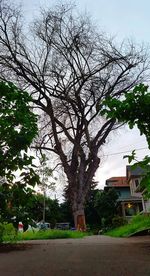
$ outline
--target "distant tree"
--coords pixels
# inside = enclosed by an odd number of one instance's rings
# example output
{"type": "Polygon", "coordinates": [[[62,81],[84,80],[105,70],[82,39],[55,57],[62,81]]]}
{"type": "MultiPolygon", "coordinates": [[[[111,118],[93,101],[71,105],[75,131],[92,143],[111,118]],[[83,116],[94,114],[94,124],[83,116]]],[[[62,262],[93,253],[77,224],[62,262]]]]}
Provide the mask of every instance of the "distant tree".
{"type": "Polygon", "coordinates": [[[54,181],[58,180],[53,176],[53,171],[54,173],[55,168],[53,169],[49,168],[47,164],[48,159],[46,157],[43,153],[41,157],[39,160],[40,160],[40,164],[36,172],[38,173],[39,177],[39,181],[38,185],[43,193],[43,222],[45,222],[46,214],[46,192],[55,191],[55,189],[56,183],[54,181]]]}
{"type": "Polygon", "coordinates": [[[88,225],[89,225],[91,229],[98,228],[100,227],[101,223],[101,217],[100,217],[96,207],[95,206],[95,201],[97,197],[97,193],[101,192],[100,191],[99,189],[92,189],[87,200],[85,207],[86,220],[88,225]]]}
{"type": "Polygon", "coordinates": [[[56,224],[56,223],[60,222],[61,215],[60,211],[60,207],[59,203],[57,199],[51,199],[47,197],[46,200],[46,217],[47,221],[51,223],[51,227],[54,228],[56,224]]]}
{"type": "Polygon", "coordinates": [[[45,201],[45,216],[46,222],[48,222],[50,223],[52,228],[55,226],[56,222],[59,222],[60,220],[61,215],[60,210],[59,204],[57,200],[56,199],[52,199],[48,197],[41,194],[36,194],[32,199],[32,204],[30,208],[30,212],[32,215],[33,219],[37,222],[42,221],[43,219],[43,201],[45,201]]]}
{"type": "Polygon", "coordinates": [[[53,8],[48,10],[42,10],[41,15],[32,25],[32,29],[26,35],[22,16],[17,8],[4,0],[0,0],[0,5],[0,76],[4,79],[15,80],[16,83],[22,87],[27,87],[32,94],[34,106],[40,110],[40,120],[39,124],[40,130],[39,139],[36,145],[36,149],[46,150],[48,155],[52,151],[60,160],[68,181],[68,189],[72,210],[74,217],[75,226],[84,230],[86,227],[85,223],[84,208],[88,193],[95,173],[100,164],[99,151],[105,142],[110,132],[118,127],[114,119],[107,120],[103,117],[99,118],[99,110],[101,107],[101,103],[109,94],[114,98],[118,98],[125,94],[146,77],[147,63],[147,55],[141,47],[138,51],[133,43],[123,43],[118,46],[115,45],[114,41],[103,34],[96,31],[97,29],[91,22],[88,16],[80,15],[74,10],[72,5],[57,5],[53,8]]]}
{"type": "Polygon", "coordinates": [[[74,226],[74,222],[72,212],[71,207],[68,201],[66,199],[64,202],[60,204],[60,218],[59,222],[69,222],[72,227],[74,226]]]}
{"type": "MultiPolygon", "coordinates": [[[[10,185],[11,184],[4,184],[0,186],[0,222],[12,222],[17,229],[19,221],[22,221],[25,231],[30,223],[33,227],[35,222],[43,221],[43,203],[44,197],[42,194],[38,194],[31,188],[26,186],[19,183],[10,185]]],[[[50,223],[53,228],[56,222],[59,222],[61,218],[60,208],[57,200],[53,200],[46,196],[45,201],[45,212],[46,222],[50,223]]]]}
{"type": "Polygon", "coordinates": [[[112,188],[112,189],[107,190],[109,191],[102,190],[98,192],[97,192],[95,200],[95,207],[99,216],[99,220],[101,220],[101,224],[103,227],[106,226],[111,226],[112,222],[112,218],[116,215],[117,212],[118,202],[117,203],[118,196],[117,192],[112,188]]]}
{"type": "Polygon", "coordinates": [[[17,182],[17,183],[10,185],[12,184],[6,184],[6,183],[0,186],[0,222],[12,222],[17,229],[19,221],[22,221],[24,225],[24,229],[26,230],[28,226],[28,224],[31,224],[33,219],[34,219],[33,215],[30,209],[32,205],[34,194],[34,190],[31,188],[26,186],[21,183],[17,182]]]}

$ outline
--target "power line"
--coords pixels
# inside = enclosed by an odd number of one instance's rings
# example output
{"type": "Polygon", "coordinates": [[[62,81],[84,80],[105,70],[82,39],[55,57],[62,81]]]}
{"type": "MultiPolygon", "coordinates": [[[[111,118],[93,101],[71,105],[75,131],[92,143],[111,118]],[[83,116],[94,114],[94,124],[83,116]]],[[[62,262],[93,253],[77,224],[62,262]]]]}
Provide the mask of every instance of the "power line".
{"type": "MultiPolygon", "coordinates": [[[[108,154],[102,155],[104,156],[108,156],[117,155],[130,152],[130,151],[134,151],[132,150],[129,150],[125,151],[119,152],[108,154]]],[[[138,151],[146,149],[149,149],[146,147],[142,148],[138,148],[134,150],[138,151]]]]}

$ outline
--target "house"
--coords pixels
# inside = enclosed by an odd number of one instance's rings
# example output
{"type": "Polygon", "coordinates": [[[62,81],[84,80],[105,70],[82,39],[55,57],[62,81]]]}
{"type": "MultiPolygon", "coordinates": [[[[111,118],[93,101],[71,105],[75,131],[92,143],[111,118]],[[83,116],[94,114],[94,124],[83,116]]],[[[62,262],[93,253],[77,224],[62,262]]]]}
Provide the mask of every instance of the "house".
{"type": "Polygon", "coordinates": [[[131,193],[131,191],[130,182],[129,182],[127,177],[125,176],[123,177],[113,177],[106,180],[106,185],[105,190],[107,190],[111,188],[114,188],[118,194],[118,203],[119,201],[118,213],[119,215],[124,217],[129,220],[132,216],[143,211],[142,198],[142,197],[141,193],[136,193],[134,190],[134,193],[131,193]]]}
{"type": "Polygon", "coordinates": [[[145,190],[147,190],[140,185],[140,184],[143,177],[145,173],[143,169],[141,167],[137,167],[134,169],[130,167],[132,166],[127,166],[126,170],[127,180],[130,186],[131,194],[133,196],[141,196],[142,202],[143,212],[146,213],[150,212],[150,199],[146,199],[144,195],[145,195],[145,190]]]}

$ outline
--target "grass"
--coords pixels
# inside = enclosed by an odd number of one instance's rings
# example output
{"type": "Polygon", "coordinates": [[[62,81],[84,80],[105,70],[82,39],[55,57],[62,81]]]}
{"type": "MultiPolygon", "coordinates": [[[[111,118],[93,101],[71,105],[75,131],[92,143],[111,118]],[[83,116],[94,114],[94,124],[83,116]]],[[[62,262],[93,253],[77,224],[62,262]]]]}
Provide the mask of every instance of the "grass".
{"type": "Polygon", "coordinates": [[[132,219],[130,223],[121,227],[113,229],[105,233],[106,235],[114,237],[127,237],[134,233],[138,231],[144,230],[148,228],[150,228],[150,216],[141,215],[137,215],[132,219]]]}
{"type": "Polygon", "coordinates": [[[35,240],[52,239],[59,239],[76,238],[82,238],[88,235],[88,233],[78,232],[79,231],[62,230],[48,230],[44,231],[39,231],[37,232],[29,231],[21,233],[18,234],[17,239],[17,240],[21,241],[22,240],[35,240]]]}

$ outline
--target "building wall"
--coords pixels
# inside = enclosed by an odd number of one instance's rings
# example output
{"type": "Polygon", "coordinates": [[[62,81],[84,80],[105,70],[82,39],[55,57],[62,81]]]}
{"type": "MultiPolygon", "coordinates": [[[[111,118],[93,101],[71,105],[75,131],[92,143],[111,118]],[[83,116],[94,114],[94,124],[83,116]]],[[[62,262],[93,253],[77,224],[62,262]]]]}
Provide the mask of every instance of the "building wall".
{"type": "Polygon", "coordinates": [[[114,187],[119,196],[119,199],[122,199],[131,197],[130,188],[131,187],[114,187]]]}
{"type": "Polygon", "coordinates": [[[137,177],[135,178],[130,179],[129,183],[130,187],[131,195],[137,197],[142,197],[142,194],[140,192],[136,192],[137,186],[137,180],[139,184],[141,180],[141,177],[137,177]]]}
{"type": "Polygon", "coordinates": [[[148,201],[145,201],[145,210],[146,212],[150,212],[150,200],[146,200],[148,201]]]}

